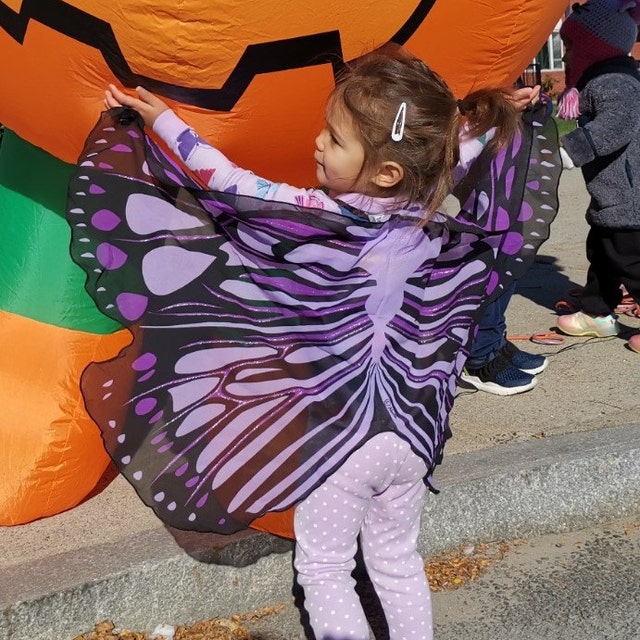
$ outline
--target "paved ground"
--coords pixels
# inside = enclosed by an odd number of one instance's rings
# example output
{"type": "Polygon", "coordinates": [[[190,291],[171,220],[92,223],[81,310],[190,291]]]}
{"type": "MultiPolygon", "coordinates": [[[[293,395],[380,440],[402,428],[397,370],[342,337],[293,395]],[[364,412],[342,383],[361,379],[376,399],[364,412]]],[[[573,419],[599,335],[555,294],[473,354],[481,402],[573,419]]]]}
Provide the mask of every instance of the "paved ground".
{"type": "MultiPolygon", "coordinates": [[[[445,463],[435,478],[443,492],[427,503],[420,545],[425,555],[481,540],[509,539],[582,529],[597,522],[640,514],[640,356],[627,349],[623,338],[601,339],[567,338],[561,346],[545,346],[518,340],[519,347],[550,356],[550,363],[533,391],[517,396],[500,397],[479,393],[460,393],[451,418],[454,437],[447,446],[445,463]]],[[[173,531],[163,527],[121,478],[106,478],[104,489],[80,506],[64,514],[22,526],[0,529],[0,640],[67,640],[109,616],[130,627],[149,628],[160,622],[183,622],[265,606],[290,598],[291,562],[287,544],[254,532],[234,539],[173,531]]],[[[561,210],[533,268],[522,281],[508,311],[508,330],[515,337],[551,330],[555,322],[554,304],[568,289],[583,284],[586,267],[584,252],[586,193],[578,170],[563,173],[560,191],[561,210]]],[[[621,316],[626,335],[640,329],[640,320],[621,316]]]]}

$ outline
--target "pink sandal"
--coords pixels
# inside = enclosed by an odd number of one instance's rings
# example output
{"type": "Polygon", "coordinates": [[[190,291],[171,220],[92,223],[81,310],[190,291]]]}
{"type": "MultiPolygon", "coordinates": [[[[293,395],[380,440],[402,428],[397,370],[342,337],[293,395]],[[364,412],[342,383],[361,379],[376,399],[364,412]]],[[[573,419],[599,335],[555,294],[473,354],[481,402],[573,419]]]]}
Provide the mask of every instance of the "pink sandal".
{"type": "Polygon", "coordinates": [[[620,284],[620,288],[623,295],[621,302],[615,309],[615,313],[620,314],[624,314],[633,317],[640,318],[640,306],[629,294],[625,286],[620,284]]]}
{"type": "Polygon", "coordinates": [[[627,315],[633,317],[640,318],[640,307],[631,296],[625,296],[615,310],[615,314],[622,314],[627,315]]]}

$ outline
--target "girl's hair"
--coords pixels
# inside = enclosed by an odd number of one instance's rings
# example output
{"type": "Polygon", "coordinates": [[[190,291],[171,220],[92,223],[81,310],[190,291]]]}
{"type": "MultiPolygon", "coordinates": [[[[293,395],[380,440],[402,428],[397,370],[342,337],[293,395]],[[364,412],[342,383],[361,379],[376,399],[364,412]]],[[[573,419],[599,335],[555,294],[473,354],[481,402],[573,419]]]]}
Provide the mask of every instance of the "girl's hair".
{"type": "Polygon", "coordinates": [[[329,109],[344,109],[359,131],[365,152],[365,161],[361,174],[371,171],[383,161],[395,161],[404,169],[404,178],[393,188],[385,189],[383,195],[404,199],[407,205],[420,201],[432,215],[452,189],[453,171],[459,157],[459,138],[464,125],[464,137],[478,137],[495,127],[496,131],[490,144],[495,148],[510,140],[518,130],[518,112],[506,89],[485,89],[477,91],[458,101],[442,78],[421,61],[395,45],[388,45],[353,61],[345,67],[329,100],[329,109]],[[406,104],[404,129],[392,138],[392,130],[397,123],[402,103],[406,104]]]}

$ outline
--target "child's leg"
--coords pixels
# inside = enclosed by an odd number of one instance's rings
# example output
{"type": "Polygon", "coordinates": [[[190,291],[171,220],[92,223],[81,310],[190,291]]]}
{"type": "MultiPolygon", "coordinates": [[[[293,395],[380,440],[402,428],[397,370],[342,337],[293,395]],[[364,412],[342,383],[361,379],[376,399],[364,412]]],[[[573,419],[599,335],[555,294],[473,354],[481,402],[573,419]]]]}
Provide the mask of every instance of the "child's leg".
{"type": "Polygon", "coordinates": [[[478,327],[478,331],[473,340],[467,362],[468,366],[473,369],[482,367],[495,357],[505,344],[506,324],[505,312],[515,291],[515,281],[495,300],[486,307],[478,327]]]}
{"type": "Polygon", "coordinates": [[[620,278],[611,260],[610,241],[609,237],[611,230],[591,226],[586,241],[586,253],[589,264],[587,275],[587,281],[580,297],[582,309],[585,313],[594,316],[611,314],[621,299],[620,284],[620,278]]]}
{"type": "MultiPolygon", "coordinates": [[[[306,608],[317,640],[369,640],[369,629],[351,574],[354,568],[358,536],[375,496],[388,490],[400,469],[405,476],[408,444],[394,434],[386,433],[375,437],[352,455],[343,466],[296,508],[294,527],[296,536],[295,566],[298,573],[298,581],[304,590],[306,608]]],[[[393,536],[404,541],[406,529],[412,531],[402,545],[409,549],[407,556],[410,560],[401,573],[408,572],[410,585],[418,591],[411,600],[417,604],[407,610],[410,628],[420,629],[417,635],[403,635],[406,628],[398,627],[397,620],[390,624],[400,635],[391,634],[391,639],[418,638],[429,640],[431,636],[431,612],[428,586],[423,573],[424,581],[421,585],[415,570],[419,566],[423,572],[422,563],[413,555],[424,491],[423,478],[426,472],[425,464],[411,453],[413,459],[414,485],[419,485],[395,502],[399,508],[394,514],[401,519],[396,526],[404,532],[402,536],[393,536]]],[[[386,584],[381,595],[388,600],[384,605],[385,611],[395,616],[399,611],[397,599],[388,597],[395,587],[387,588],[386,584]]],[[[376,540],[369,537],[369,545],[376,547],[376,540]]],[[[401,596],[407,600],[405,591],[401,596]]],[[[404,558],[404,549],[400,554],[404,558]]]]}
{"type": "Polygon", "coordinates": [[[351,575],[354,568],[358,536],[371,499],[372,489],[364,476],[350,475],[349,470],[365,470],[367,466],[365,453],[372,440],[353,454],[341,468],[296,507],[294,521],[296,542],[294,565],[298,573],[297,579],[304,592],[304,605],[309,615],[309,621],[317,640],[370,640],[369,627],[359,599],[355,591],[355,581],[351,575]]]}
{"type": "Polygon", "coordinates": [[[408,444],[402,443],[406,446],[405,460],[394,481],[384,492],[373,497],[360,537],[365,562],[369,575],[383,607],[392,640],[431,640],[433,635],[430,591],[423,560],[417,550],[421,514],[426,491],[424,482],[425,468],[423,461],[410,451],[408,444]]]}
{"type": "Polygon", "coordinates": [[[640,231],[636,230],[614,230],[611,237],[611,249],[612,259],[620,276],[620,280],[626,289],[628,293],[636,303],[640,303],[640,231]]]}

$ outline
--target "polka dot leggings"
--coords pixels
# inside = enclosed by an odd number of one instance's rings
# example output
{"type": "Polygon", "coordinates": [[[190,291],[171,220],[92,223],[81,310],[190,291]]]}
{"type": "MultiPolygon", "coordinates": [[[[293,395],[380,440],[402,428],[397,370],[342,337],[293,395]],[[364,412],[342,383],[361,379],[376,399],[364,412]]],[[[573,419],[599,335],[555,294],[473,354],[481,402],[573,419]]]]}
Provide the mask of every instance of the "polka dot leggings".
{"type": "Polygon", "coordinates": [[[350,456],[343,466],[296,508],[294,523],[296,539],[295,566],[305,597],[305,605],[317,640],[370,640],[369,628],[352,578],[359,535],[367,571],[382,605],[389,628],[390,640],[433,640],[430,592],[423,561],[417,550],[417,540],[426,488],[423,481],[426,471],[425,463],[410,450],[408,443],[395,434],[383,433],[374,437],[350,456]]]}

